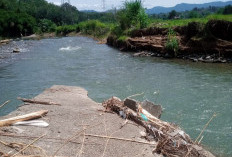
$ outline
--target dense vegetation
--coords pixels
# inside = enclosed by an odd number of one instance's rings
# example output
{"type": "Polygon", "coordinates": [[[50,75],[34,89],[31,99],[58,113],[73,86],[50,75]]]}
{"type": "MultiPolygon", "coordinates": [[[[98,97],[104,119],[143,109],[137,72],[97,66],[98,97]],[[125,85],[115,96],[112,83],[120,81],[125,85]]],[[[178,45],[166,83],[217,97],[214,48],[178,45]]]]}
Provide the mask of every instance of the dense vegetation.
{"type": "Polygon", "coordinates": [[[80,32],[87,35],[91,35],[98,38],[102,38],[108,36],[111,32],[111,35],[115,36],[120,40],[124,40],[130,35],[133,30],[154,26],[163,27],[167,27],[187,25],[190,22],[194,21],[204,23],[211,19],[220,19],[232,21],[232,6],[227,6],[223,8],[216,7],[202,8],[195,8],[191,11],[177,12],[174,10],[169,13],[165,14],[150,15],[149,18],[145,11],[140,0],[126,1],[120,10],[113,9],[106,12],[81,12],[77,10],[77,8],[67,3],[58,6],[50,3],[44,0],[0,0],[0,37],[17,37],[24,36],[36,33],[56,32],[57,35],[65,35],[71,32],[80,32]]]}

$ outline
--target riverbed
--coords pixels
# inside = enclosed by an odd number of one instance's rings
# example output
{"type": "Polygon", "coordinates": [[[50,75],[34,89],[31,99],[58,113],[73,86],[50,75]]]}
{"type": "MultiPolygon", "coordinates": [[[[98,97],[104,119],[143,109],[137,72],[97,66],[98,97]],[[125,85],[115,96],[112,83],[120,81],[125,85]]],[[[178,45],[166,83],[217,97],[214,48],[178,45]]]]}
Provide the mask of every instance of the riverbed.
{"type": "Polygon", "coordinates": [[[232,64],[214,64],[196,63],[181,60],[144,57],[134,57],[129,53],[124,53],[105,45],[99,44],[95,41],[89,38],[83,37],[67,37],[63,38],[36,40],[14,41],[7,45],[0,47],[0,66],[0,104],[7,100],[12,100],[9,104],[0,109],[0,115],[4,115],[16,109],[21,103],[15,99],[19,96],[29,98],[33,97],[55,84],[76,86],[80,86],[89,91],[89,97],[98,102],[100,102],[112,96],[116,96],[122,99],[128,96],[140,93],[144,94],[133,98],[139,100],[147,99],[163,106],[164,110],[161,119],[178,124],[193,138],[196,138],[204,126],[214,113],[217,113],[217,117],[212,121],[204,133],[204,137],[202,143],[214,153],[221,156],[232,156],[232,118],[231,114],[232,104],[232,64]],[[14,47],[20,48],[21,52],[17,54],[11,54],[14,47]]]}

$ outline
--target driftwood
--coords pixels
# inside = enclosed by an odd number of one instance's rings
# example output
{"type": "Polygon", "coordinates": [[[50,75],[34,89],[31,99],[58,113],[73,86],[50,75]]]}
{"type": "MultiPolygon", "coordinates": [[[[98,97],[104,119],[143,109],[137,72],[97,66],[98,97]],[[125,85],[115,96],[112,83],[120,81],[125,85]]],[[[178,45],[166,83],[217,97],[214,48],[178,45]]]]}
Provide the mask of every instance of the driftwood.
{"type": "Polygon", "coordinates": [[[13,117],[8,119],[0,120],[0,127],[7,126],[11,125],[17,122],[29,120],[40,118],[48,113],[48,110],[42,110],[40,111],[31,113],[24,115],[13,117]]]}
{"type": "Polygon", "coordinates": [[[28,99],[19,97],[16,99],[23,101],[24,102],[37,104],[50,105],[56,105],[60,106],[62,105],[54,102],[38,101],[40,100],[28,99]]]}
{"type": "Polygon", "coordinates": [[[211,153],[205,150],[190,139],[189,135],[187,135],[182,129],[177,126],[174,125],[167,122],[165,122],[153,116],[148,112],[145,110],[140,106],[138,107],[138,111],[136,112],[124,106],[124,102],[119,99],[120,98],[112,97],[112,98],[105,101],[102,104],[106,109],[107,110],[115,112],[123,117],[125,117],[130,120],[131,120],[145,128],[148,135],[152,136],[158,143],[155,149],[156,154],[157,153],[161,153],[165,156],[170,157],[178,157],[176,156],[185,157],[215,157],[211,153]],[[144,120],[144,115],[146,118],[146,120],[144,120]]]}

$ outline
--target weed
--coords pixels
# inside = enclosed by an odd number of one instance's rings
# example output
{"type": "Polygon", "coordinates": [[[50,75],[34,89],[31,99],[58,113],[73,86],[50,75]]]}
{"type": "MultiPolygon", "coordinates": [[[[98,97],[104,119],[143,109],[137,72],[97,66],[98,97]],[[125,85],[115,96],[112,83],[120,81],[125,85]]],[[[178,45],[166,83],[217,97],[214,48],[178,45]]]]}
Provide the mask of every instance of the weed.
{"type": "Polygon", "coordinates": [[[166,50],[169,52],[174,52],[174,56],[178,56],[177,55],[179,48],[179,43],[177,38],[176,37],[176,33],[172,30],[174,29],[169,28],[168,34],[168,38],[166,43],[165,46],[166,50]]]}

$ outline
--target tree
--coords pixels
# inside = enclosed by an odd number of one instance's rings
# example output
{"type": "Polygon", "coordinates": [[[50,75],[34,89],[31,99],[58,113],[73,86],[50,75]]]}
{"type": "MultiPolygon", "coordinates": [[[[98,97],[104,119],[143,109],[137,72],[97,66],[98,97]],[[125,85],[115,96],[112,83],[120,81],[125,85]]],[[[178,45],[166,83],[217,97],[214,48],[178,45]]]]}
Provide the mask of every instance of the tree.
{"type": "Polygon", "coordinates": [[[223,14],[232,14],[232,6],[230,5],[228,5],[226,6],[225,7],[223,11],[223,14]]]}
{"type": "Polygon", "coordinates": [[[148,16],[145,12],[145,9],[143,8],[141,0],[137,0],[133,1],[129,1],[131,2],[126,1],[124,4],[124,8],[118,12],[117,17],[118,20],[120,25],[121,29],[126,30],[124,29],[128,29],[132,27],[139,28],[143,28],[147,26],[148,24],[148,16]]]}
{"type": "Polygon", "coordinates": [[[174,10],[173,10],[169,13],[168,18],[169,19],[173,19],[177,16],[177,12],[174,10]]]}

